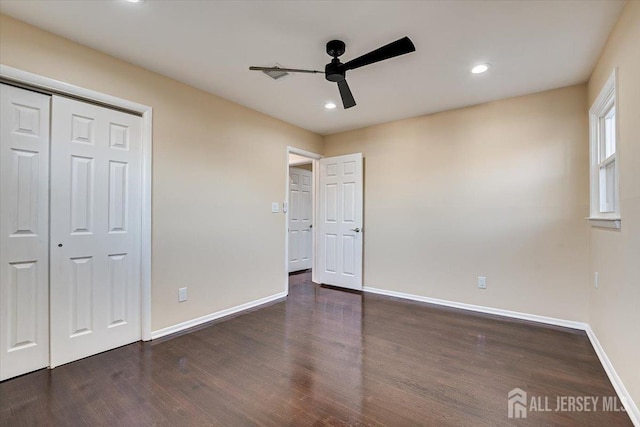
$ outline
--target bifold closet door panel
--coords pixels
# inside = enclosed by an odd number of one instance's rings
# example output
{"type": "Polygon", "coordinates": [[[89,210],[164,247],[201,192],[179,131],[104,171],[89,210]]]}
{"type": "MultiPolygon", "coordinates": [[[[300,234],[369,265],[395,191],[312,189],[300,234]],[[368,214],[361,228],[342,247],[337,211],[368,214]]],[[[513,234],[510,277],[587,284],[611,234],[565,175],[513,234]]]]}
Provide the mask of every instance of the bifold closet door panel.
{"type": "Polygon", "coordinates": [[[50,96],[45,95],[1,84],[0,103],[0,319],[0,381],[48,366],[49,362],[49,307],[48,280],[49,174],[50,96]]]}
{"type": "Polygon", "coordinates": [[[51,240],[50,244],[51,264],[51,367],[56,366],[136,341],[140,340],[140,240],[141,218],[141,129],[142,121],[140,117],[54,95],[52,103],[51,188],[51,240]]]}

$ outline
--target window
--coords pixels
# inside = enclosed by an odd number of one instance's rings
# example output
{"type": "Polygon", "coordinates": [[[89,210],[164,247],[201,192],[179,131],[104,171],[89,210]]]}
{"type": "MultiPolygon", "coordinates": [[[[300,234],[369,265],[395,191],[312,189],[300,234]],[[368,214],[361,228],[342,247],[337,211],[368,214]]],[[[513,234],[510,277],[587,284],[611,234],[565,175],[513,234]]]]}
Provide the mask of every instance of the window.
{"type": "Polygon", "coordinates": [[[589,112],[590,121],[590,219],[594,225],[603,227],[620,228],[619,196],[618,187],[618,159],[617,144],[618,134],[616,102],[616,71],[615,68],[589,112]]]}

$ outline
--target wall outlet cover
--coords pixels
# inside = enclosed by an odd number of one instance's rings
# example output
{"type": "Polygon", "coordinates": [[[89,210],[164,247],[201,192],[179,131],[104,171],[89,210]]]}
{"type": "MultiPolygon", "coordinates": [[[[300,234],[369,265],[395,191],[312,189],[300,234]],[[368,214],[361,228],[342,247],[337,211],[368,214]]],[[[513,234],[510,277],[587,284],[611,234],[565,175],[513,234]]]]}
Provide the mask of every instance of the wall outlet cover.
{"type": "Polygon", "coordinates": [[[185,287],[181,288],[179,288],[178,293],[179,302],[183,302],[187,300],[187,288],[185,287]]]}

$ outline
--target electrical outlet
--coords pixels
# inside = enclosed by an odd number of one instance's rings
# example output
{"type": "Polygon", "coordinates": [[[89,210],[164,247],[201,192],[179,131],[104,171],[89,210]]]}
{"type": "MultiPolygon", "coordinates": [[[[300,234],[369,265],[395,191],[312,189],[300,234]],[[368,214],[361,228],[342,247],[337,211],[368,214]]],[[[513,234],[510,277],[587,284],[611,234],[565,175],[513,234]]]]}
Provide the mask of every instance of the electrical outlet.
{"type": "Polygon", "coordinates": [[[596,272],[594,274],[594,285],[596,289],[598,289],[599,283],[599,274],[600,273],[596,272]]]}
{"type": "Polygon", "coordinates": [[[486,277],[482,276],[478,276],[477,281],[477,285],[479,289],[486,289],[487,287],[487,281],[486,277]]]}
{"type": "Polygon", "coordinates": [[[178,292],[178,296],[179,302],[183,302],[187,301],[187,287],[182,287],[184,288],[179,288],[178,292]]]}

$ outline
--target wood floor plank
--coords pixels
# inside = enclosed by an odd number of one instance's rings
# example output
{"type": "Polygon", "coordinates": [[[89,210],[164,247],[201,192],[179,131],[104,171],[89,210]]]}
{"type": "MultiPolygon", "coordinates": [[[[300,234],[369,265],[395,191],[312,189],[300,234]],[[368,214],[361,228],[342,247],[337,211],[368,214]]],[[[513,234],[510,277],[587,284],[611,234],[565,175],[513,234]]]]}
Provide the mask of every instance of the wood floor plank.
{"type": "Polygon", "coordinates": [[[516,386],[535,396],[547,396],[554,410],[556,396],[615,396],[614,390],[584,332],[441,307],[377,295],[346,292],[311,284],[309,272],[290,276],[290,293],[288,299],[176,335],[148,343],[133,344],[50,370],[42,370],[0,383],[0,426],[65,426],[69,425],[106,426],[173,426],[206,425],[233,426],[413,426],[417,425],[462,426],[554,425],[563,426],[632,426],[625,412],[529,412],[526,419],[512,420],[507,417],[507,393],[516,386]]]}

